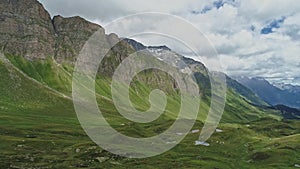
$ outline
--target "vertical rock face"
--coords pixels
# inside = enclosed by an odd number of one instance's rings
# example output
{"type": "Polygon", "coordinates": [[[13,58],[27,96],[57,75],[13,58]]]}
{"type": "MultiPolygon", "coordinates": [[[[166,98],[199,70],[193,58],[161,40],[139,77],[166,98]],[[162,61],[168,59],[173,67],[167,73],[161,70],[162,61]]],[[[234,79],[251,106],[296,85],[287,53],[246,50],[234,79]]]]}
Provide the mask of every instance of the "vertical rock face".
{"type": "Polygon", "coordinates": [[[64,18],[60,16],[55,16],[53,19],[53,24],[55,32],[56,39],[55,52],[55,59],[59,62],[74,62],[76,57],[73,57],[78,55],[83,46],[89,38],[94,33],[100,29],[102,30],[100,30],[104,35],[104,30],[99,25],[91,23],[79,17],[64,18]]]}
{"type": "Polygon", "coordinates": [[[54,46],[55,42],[53,24],[52,26],[50,15],[37,0],[0,0],[0,48],[5,52],[11,53],[13,54],[22,56],[30,60],[37,59],[44,59],[48,56],[54,56],[54,46]]]}
{"type": "Polygon", "coordinates": [[[42,60],[48,57],[54,57],[59,62],[74,62],[76,57],[79,53],[85,43],[91,35],[100,29],[104,33],[104,29],[100,26],[87,21],[82,18],[78,17],[64,18],[60,16],[55,16],[52,20],[49,14],[37,0],[0,0],[0,49],[4,52],[24,57],[29,60],[42,60]]]}

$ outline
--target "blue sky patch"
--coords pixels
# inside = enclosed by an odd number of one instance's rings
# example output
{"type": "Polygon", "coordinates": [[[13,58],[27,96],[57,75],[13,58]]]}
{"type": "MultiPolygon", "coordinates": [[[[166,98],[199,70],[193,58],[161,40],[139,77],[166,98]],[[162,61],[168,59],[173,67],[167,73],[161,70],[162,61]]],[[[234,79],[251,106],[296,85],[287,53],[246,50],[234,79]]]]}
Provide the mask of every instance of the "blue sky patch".
{"type": "Polygon", "coordinates": [[[274,32],[274,29],[276,29],[280,28],[281,24],[284,23],[284,22],[286,18],[287,17],[283,17],[280,19],[276,20],[276,19],[272,21],[266,26],[263,28],[262,27],[261,34],[269,34],[274,32]]]}
{"type": "Polygon", "coordinates": [[[211,4],[206,6],[200,11],[196,11],[194,10],[190,12],[193,14],[203,14],[215,8],[218,9],[222,8],[225,4],[229,4],[235,6],[236,4],[235,5],[235,0],[218,0],[216,1],[215,1],[211,4]]]}

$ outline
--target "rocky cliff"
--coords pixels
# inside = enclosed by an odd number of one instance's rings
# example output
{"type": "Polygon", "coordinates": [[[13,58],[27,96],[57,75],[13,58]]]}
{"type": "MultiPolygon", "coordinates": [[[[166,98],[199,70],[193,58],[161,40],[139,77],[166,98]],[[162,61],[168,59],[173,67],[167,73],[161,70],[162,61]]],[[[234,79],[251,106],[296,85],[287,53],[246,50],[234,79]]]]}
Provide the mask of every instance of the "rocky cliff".
{"type": "Polygon", "coordinates": [[[0,3],[0,44],[0,48],[5,52],[17,55],[19,55],[31,60],[34,59],[44,59],[48,56],[54,55],[55,37],[55,33],[51,19],[49,14],[38,1],[34,0],[1,0],[0,3]]]}
{"type": "Polygon", "coordinates": [[[80,17],[65,18],[61,16],[55,16],[52,20],[49,14],[37,0],[0,0],[0,48],[3,52],[21,56],[29,60],[44,59],[48,57],[54,57],[57,62],[73,62],[81,49],[90,36],[95,32],[100,29],[104,32],[103,28],[80,17]]]}
{"type": "MultiPolygon", "coordinates": [[[[55,16],[52,20],[53,25],[55,33],[55,52],[54,56],[58,62],[71,61],[71,62],[75,61],[75,57],[73,57],[78,55],[80,50],[91,35],[95,32],[100,29],[102,29],[101,26],[91,23],[77,16],[75,17],[68,18],[64,18],[61,16],[55,16]]],[[[104,35],[104,29],[102,32],[103,32],[104,35]]]]}

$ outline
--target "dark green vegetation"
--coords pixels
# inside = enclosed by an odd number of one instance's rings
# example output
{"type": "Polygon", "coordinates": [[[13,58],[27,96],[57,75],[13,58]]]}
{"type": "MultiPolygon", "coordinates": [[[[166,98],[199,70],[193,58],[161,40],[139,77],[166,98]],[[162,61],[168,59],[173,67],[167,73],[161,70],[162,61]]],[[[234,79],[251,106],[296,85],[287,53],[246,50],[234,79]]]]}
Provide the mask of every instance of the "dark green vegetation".
{"type": "MultiPolygon", "coordinates": [[[[70,96],[72,65],[58,65],[50,58],[44,61],[27,61],[18,56],[6,55],[11,63],[1,60],[0,65],[1,80],[0,85],[0,143],[1,149],[0,158],[1,162],[0,168],[114,168],[249,168],[295,168],[294,165],[300,163],[300,125],[299,121],[282,120],[278,112],[255,107],[247,103],[237,92],[229,88],[225,112],[219,128],[224,132],[214,134],[208,141],[211,145],[207,147],[194,145],[194,141],[198,139],[199,134],[189,134],[180,144],[170,151],[155,157],[144,159],[129,159],[114,155],[96,146],[83,131],[77,119],[70,96]]],[[[116,111],[110,100],[110,78],[99,76],[97,80],[98,103],[111,125],[122,133],[136,137],[147,137],[163,132],[175,119],[180,98],[174,93],[169,94],[167,111],[163,116],[150,124],[143,124],[132,123],[121,117],[116,111]]],[[[131,94],[131,99],[137,108],[143,110],[148,108],[147,97],[152,88],[140,82],[135,82],[131,94]]],[[[201,129],[209,107],[209,99],[203,99],[199,116],[193,129],[201,129]]],[[[151,76],[151,72],[145,72],[140,78],[151,76]]]]}

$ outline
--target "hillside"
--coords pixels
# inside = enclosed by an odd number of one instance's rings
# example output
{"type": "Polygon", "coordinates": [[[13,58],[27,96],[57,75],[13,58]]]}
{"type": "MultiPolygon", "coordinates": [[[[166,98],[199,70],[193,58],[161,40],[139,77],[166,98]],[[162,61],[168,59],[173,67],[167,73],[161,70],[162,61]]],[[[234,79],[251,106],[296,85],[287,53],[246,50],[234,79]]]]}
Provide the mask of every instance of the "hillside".
{"type": "MultiPolygon", "coordinates": [[[[228,168],[255,168],[259,166],[270,168],[286,168],[291,167],[297,162],[299,151],[299,122],[288,121],[284,122],[270,119],[264,119],[249,123],[243,124],[239,124],[221,123],[219,127],[224,132],[214,134],[212,138],[208,141],[211,145],[210,147],[194,146],[193,142],[197,139],[198,134],[189,134],[184,141],[171,151],[156,157],[142,160],[128,159],[111,154],[104,150],[98,147],[87,137],[79,124],[70,99],[63,95],[46,87],[40,83],[35,81],[8,64],[1,61],[0,68],[2,79],[0,84],[1,88],[1,129],[0,144],[2,149],[0,154],[1,164],[1,168],[30,168],[34,167],[39,168],[59,168],[63,167],[80,168],[84,167],[93,168],[101,167],[102,168],[138,168],[142,167],[153,168],[153,161],[155,161],[155,167],[165,168],[172,167],[185,167],[198,168],[202,166],[206,168],[211,168],[215,167],[228,168]]],[[[113,114],[114,110],[107,106],[106,111],[112,125],[117,129],[129,135],[143,136],[150,135],[160,131],[173,121],[168,117],[164,120],[155,124],[143,126],[127,122],[113,114]]],[[[198,129],[202,126],[202,122],[196,122],[194,129],[198,129]]]]}

